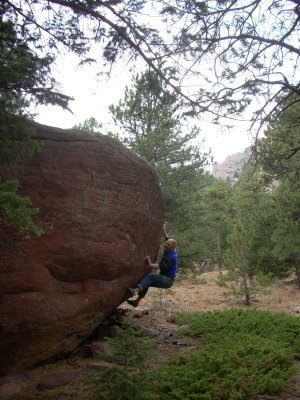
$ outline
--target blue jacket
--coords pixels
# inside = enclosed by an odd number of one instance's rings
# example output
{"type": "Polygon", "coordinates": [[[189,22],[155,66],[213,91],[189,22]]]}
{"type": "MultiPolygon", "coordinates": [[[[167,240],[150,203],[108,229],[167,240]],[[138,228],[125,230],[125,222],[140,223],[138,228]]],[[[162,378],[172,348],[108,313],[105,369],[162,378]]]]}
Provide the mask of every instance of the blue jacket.
{"type": "Polygon", "coordinates": [[[177,270],[177,255],[176,250],[171,250],[169,251],[165,251],[162,256],[160,263],[159,261],[160,270],[160,274],[168,276],[173,279],[175,278],[177,270]]]}

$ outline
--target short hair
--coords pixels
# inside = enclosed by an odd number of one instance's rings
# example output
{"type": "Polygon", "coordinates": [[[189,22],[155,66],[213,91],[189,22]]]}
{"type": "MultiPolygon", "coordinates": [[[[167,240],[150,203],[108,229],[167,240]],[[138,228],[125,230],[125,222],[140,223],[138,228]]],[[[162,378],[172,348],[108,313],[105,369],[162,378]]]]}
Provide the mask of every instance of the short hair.
{"type": "Polygon", "coordinates": [[[166,240],[172,242],[172,246],[175,250],[176,246],[176,242],[175,239],[170,238],[166,240]]]}

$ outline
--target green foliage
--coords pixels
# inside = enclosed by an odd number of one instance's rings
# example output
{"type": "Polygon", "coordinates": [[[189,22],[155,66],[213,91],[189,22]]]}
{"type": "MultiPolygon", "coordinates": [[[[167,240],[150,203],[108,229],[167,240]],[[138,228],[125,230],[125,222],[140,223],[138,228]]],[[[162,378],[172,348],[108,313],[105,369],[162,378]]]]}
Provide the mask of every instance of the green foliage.
{"type": "Polygon", "coordinates": [[[97,400],[158,400],[158,397],[150,392],[150,382],[146,373],[130,373],[123,368],[117,365],[107,369],[96,377],[93,378],[94,389],[92,390],[95,395],[97,400]]]}
{"type": "Polygon", "coordinates": [[[95,119],[94,117],[90,117],[83,122],[73,126],[72,129],[77,129],[83,131],[98,133],[100,133],[102,128],[102,124],[95,119]]]}
{"type": "Polygon", "coordinates": [[[229,232],[227,236],[228,247],[225,256],[225,265],[227,272],[226,281],[235,281],[236,285],[231,285],[232,293],[238,296],[243,295],[245,299],[246,304],[250,304],[251,296],[257,292],[259,288],[263,288],[266,282],[270,281],[271,275],[280,277],[285,276],[288,272],[287,263],[277,257],[274,253],[274,246],[272,241],[272,237],[275,227],[277,217],[271,192],[266,187],[259,171],[256,171],[252,165],[249,165],[233,190],[232,203],[233,217],[229,227],[229,232]]]}
{"type": "Polygon", "coordinates": [[[275,221],[276,223],[271,236],[271,240],[273,245],[273,253],[286,267],[287,272],[292,268],[295,268],[298,286],[300,288],[300,217],[300,184],[298,179],[295,183],[286,176],[280,183],[278,187],[272,193],[274,204],[275,221]]]}
{"type": "MultiPolygon", "coordinates": [[[[180,187],[206,165],[207,154],[202,155],[198,146],[194,146],[190,143],[197,137],[200,129],[185,127],[182,120],[183,118],[178,111],[180,105],[175,94],[167,89],[165,82],[154,71],[147,71],[135,77],[131,88],[126,87],[124,99],[119,101],[117,106],[111,105],[110,110],[116,123],[121,125],[126,132],[123,141],[130,149],[153,165],[157,172],[161,186],[180,187]]],[[[165,74],[169,75],[170,71],[164,70],[165,74]]]]}
{"type": "Polygon", "coordinates": [[[146,354],[153,346],[134,329],[130,320],[126,320],[124,327],[118,328],[118,337],[108,340],[115,349],[115,353],[107,359],[113,362],[113,366],[105,371],[95,374],[93,378],[93,392],[99,400],[148,400],[155,399],[166,400],[170,399],[231,400],[247,400],[256,395],[277,394],[294,372],[293,366],[294,360],[300,356],[300,319],[289,315],[251,310],[231,310],[220,312],[192,313],[183,312],[176,314],[173,320],[182,325],[188,325],[184,333],[200,339],[200,347],[193,351],[175,355],[170,360],[151,371],[146,372],[143,367],[145,362],[141,356],[146,354]]]}
{"type": "Polygon", "coordinates": [[[192,353],[174,357],[170,360],[170,364],[157,371],[159,389],[162,394],[162,399],[172,399],[227,400],[247,400],[252,396],[259,393],[275,394],[279,392],[293,372],[291,368],[291,358],[288,351],[273,348],[274,343],[267,339],[256,338],[246,335],[232,340],[222,340],[222,346],[215,343],[209,344],[205,348],[192,353]]]}
{"type": "Polygon", "coordinates": [[[32,139],[35,134],[35,128],[28,126],[28,122],[27,118],[6,114],[3,108],[0,112],[0,130],[1,134],[0,145],[0,164],[13,165],[18,163],[23,155],[32,156],[36,152],[41,150],[41,145],[32,139]]]}
{"type": "Polygon", "coordinates": [[[300,247],[300,218],[299,216],[300,198],[299,194],[300,190],[300,184],[298,183],[291,188],[289,182],[282,182],[278,188],[273,193],[273,197],[275,201],[274,207],[277,213],[277,222],[275,231],[273,233],[272,238],[275,245],[274,251],[279,257],[284,258],[288,257],[290,254],[298,252],[300,247]]]}
{"type": "Polygon", "coordinates": [[[179,194],[170,190],[166,194],[165,219],[169,230],[176,239],[178,244],[178,249],[179,271],[182,271],[183,269],[192,270],[195,263],[199,263],[206,259],[211,257],[212,253],[213,233],[206,224],[204,220],[205,216],[205,206],[203,198],[203,192],[206,187],[210,185],[213,180],[208,174],[199,173],[192,181],[187,181],[179,196],[179,194]]]}
{"type": "Polygon", "coordinates": [[[272,187],[272,191],[270,195],[271,201],[272,230],[269,235],[272,246],[272,255],[276,259],[284,266],[286,272],[290,271],[291,267],[295,268],[299,288],[300,286],[300,254],[299,250],[300,246],[300,191],[299,174],[300,150],[299,146],[300,134],[299,104],[295,95],[291,94],[287,100],[283,101],[279,98],[280,111],[274,114],[273,119],[265,133],[265,137],[260,140],[258,144],[258,160],[262,168],[262,174],[264,178],[272,187]]]}
{"type": "Polygon", "coordinates": [[[229,233],[227,237],[228,247],[226,254],[226,268],[228,272],[225,278],[223,275],[221,284],[225,285],[231,280],[236,282],[239,286],[230,285],[236,295],[244,294],[247,304],[249,304],[251,295],[257,291],[262,277],[265,282],[270,275],[282,277],[290,273],[292,268],[296,270],[297,280],[300,288],[300,241],[300,220],[299,215],[300,200],[299,173],[298,169],[299,161],[299,140],[300,136],[299,123],[299,106],[294,95],[290,95],[288,101],[277,100],[280,105],[279,112],[275,113],[264,138],[258,142],[258,157],[259,165],[248,167],[234,189],[232,199],[233,218],[229,233]]]}
{"type": "Polygon", "coordinates": [[[207,1],[155,1],[150,8],[148,0],[100,1],[83,0],[79,1],[59,1],[55,0],[23,1],[12,0],[1,2],[1,14],[5,12],[8,20],[15,20],[24,35],[28,36],[38,50],[42,53],[58,51],[63,48],[81,55],[81,64],[95,62],[87,53],[93,45],[100,44],[100,50],[96,46],[102,66],[107,65],[110,72],[111,65],[126,55],[134,62],[139,57],[158,73],[163,80],[182,98],[190,114],[197,115],[201,112],[211,112],[213,118],[240,115],[259,95],[259,109],[252,114],[254,120],[260,121],[270,108],[277,94],[290,90],[299,97],[299,81],[295,75],[298,65],[299,50],[297,46],[298,33],[299,4],[296,0],[287,2],[252,0],[239,1],[231,0],[211,2],[207,1]],[[164,62],[170,67],[180,69],[180,79],[165,74],[161,67],[164,62]],[[161,26],[166,26],[167,33],[161,32],[161,26]]]}
{"type": "MultiPolygon", "coordinates": [[[[185,119],[180,112],[180,104],[175,93],[169,90],[165,82],[156,72],[149,70],[135,77],[131,88],[126,88],[124,97],[117,106],[111,105],[110,110],[117,124],[121,125],[125,134],[123,141],[129,148],[152,165],[157,173],[163,196],[165,208],[165,220],[170,231],[187,255],[197,254],[198,258],[203,256],[203,242],[194,241],[189,239],[199,235],[199,225],[197,218],[201,190],[212,180],[203,170],[208,161],[208,154],[202,154],[199,146],[193,145],[193,141],[199,133],[198,128],[190,127],[185,123],[185,119]]],[[[182,261],[186,261],[189,266],[192,262],[193,256],[179,259],[180,268],[184,267],[182,261]]],[[[174,72],[166,69],[164,72],[166,76],[172,77],[174,72]]]]}
{"type": "Polygon", "coordinates": [[[270,273],[265,273],[259,270],[249,279],[248,273],[244,270],[238,262],[236,269],[232,268],[228,269],[225,274],[221,272],[218,277],[217,282],[218,286],[223,287],[229,289],[223,294],[228,297],[240,298],[244,299],[245,304],[248,305],[252,302],[256,294],[260,292],[264,292],[267,288],[274,280],[274,276],[270,273]]]}
{"type": "Polygon", "coordinates": [[[250,297],[253,292],[252,286],[253,278],[255,274],[254,266],[249,263],[250,253],[252,249],[251,244],[251,231],[245,229],[240,220],[236,220],[231,233],[229,236],[229,247],[226,256],[226,265],[228,272],[226,278],[227,281],[234,281],[237,285],[238,289],[233,285],[230,287],[234,295],[244,295],[246,305],[250,305],[250,297]]]}
{"type": "Polygon", "coordinates": [[[296,356],[300,356],[300,347],[298,346],[300,337],[300,319],[284,313],[273,313],[268,311],[248,310],[230,309],[225,311],[217,311],[201,313],[196,312],[192,313],[183,312],[175,314],[174,321],[181,325],[189,325],[188,334],[201,338],[205,340],[214,341],[218,342],[223,337],[227,336],[232,337],[236,333],[247,334],[251,334],[274,341],[292,349],[296,356]]]}
{"type": "Polygon", "coordinates": [[[97,399],[102,400],[145,400],[158,399],[151,392],[151,383],[149,375],[145,372],[145,362],[155,355],[151,351],[155,345],[154,341],[142,335],[142,330],[135,328],[130,318],[126,318],[120,327],[117,327],[117,336],[114,338],[107,338],[107,343],[111,345],[113,349],[113,354],[109,355],[99,352],[99,356],[111,362],[113,366],[93,376],[93,391],[96,395],[97,399]]]}
{"type": "MultiPolygon", "coordinates": [[[[2,3],[1,7],[0,34],[0,164],[12,165],[18,163],[24,154],[31,156],[35,152],[40,150],[40,145],[32,139],[36,131],[28,121],[32,117],[27,110],[31,102],[39,104],[56,104],[66,108],[70,97],[63,95],[55,90],[56,83],[51,74],[50,67],[54,59],[49,52],[44,58],[39,56],[31,48],[36,39],[34,35],[29,34],[27,27],[18,25],[19,20],[14,18],[7,7],[2,3]]],[[[0,183],[0,214],[7,221],[21,229],[39,235],[43,231],[33,223],[31,218],[38,210],[30,207],[30,200],[17,195],[18,184],[16,180],[0,183]]]]}
{"type": "Polygon", "coordinates": [[[114,350],[112,355],[107,355],[106,359],[122,367],[126,370],[134,369],[143,370],[145,363],[148,359],[153,357],[153,354],[149,354],[149,350],[155,346],[155,342],[144,336],[143,335],[141,330],[134,326],[132,320],[129,318],[125,318],[120,327],[116,327],[117,335],[115,338],[107,338],[107,342],[114,350]]]}
{"type": "Polygon", "coordinates": [[[220,267],[223,265],[224,259],[224,251],[226,247],[226,236],[228,232],[229,225],[231,214],[232,214],[230,200],[232,194],[232,190],[230,185],[224,181],[220,180],[217,180],[210,185],[206,187],[203,193],[204,211],[204,217],[201,225],[205,225],[207,231],[210,230],[206,234],[210,236],[211,240],[207,240],[207,244],[209,247],[207,256],[220,267]]]}
{"type": "Polygon", "coordinates": [[[174,357],[164,365],[160,366],[154,373],[157,380],[158,389],[161,394],[161,399],[240,400],[247,400],[257,394],[274,394],[280,391],[293,372],[293,360],[299,356],[300,342],[300,319],[284,314],[276,314],[251,310],[228,310],[223,312],[189,313],[178,313],[175,317],[175,321],[180,324],[189,326],[185,333],[201,339],[201,348],[195,351],[178,355],[174,357]]]}
{"type": "Polygon", "coordinates": [[[0,102],[2,110],[15,114],[27,108],[30,102],[34,102],[40,104],[55,104],[67,108],[70,97],[57,92],[54,88],[57,84],[51,75],[51,71],[50,67],[54,60],[53,56],[49,52],[45,57],[41,57],[31,49],[31,45],[35,43],[36,39],[26,28],[22,29],[18,24],[18,20],[11,16],[6,9],[7,15],[4,11],[4,15],[7,19],[0,20],[0,102]]]}
{"type": "Polygon", "coordinates": [[[299,146],[300,136],[300,104],[297,100],[297,96],[290,94],[288,99],[282,103],[282,99],[278,98],[278,103],[280,107],[270,123],[268,128],[264,133],[264,137],[258,141],[257,152],[258,161],[262,167],[264,177],[268,183],[272,183],[272,179],[281,179],[286,176],[295,180],[299,179],[299,174],[300,152],[299,146]]]}
{"type": "Polygon", "coordinates": [[[47,61],[38,59],[30,50],[28,46],[17,34],[11,21],[5,21],[1,20],[0,23],[0,126],[0,162],[6,164],[13,164],[19,161],[22,153],[24,151],[30,155],[40,147],[31,139],[35,132],[33,128],[28,127],[28,123],[25,117],[25,111],[29,104],[28,97],[31,89],[33,90],[37,80],[42,79],[48,67],[47,61]],[[40,78],[37,77],[39,72],[41,72],[40,78]]]}
{"type": "Polygon", "coordinates": [[[10,180],[0,184],[0,211],[6,220],[11,222],[24,230],[35,234],[36,235],[40,236],[43,232],[37,225],[32,222],[32,216],[38,212],[38,209],[34,208],[31,208],[31,200],[27,197],[21,197],[17,195],[17,191],[19,186],[18,181],[14,180],[10,180]]]}
{"type": "MultiPolygon", "coordinates": [[[[35,152],[40,150],[40,145],[32,139],[32,135],[35,131],[27,126],[28,122],[23,118],[10,116],[4,113],[2,108],[0,111],[0,133],[4,134],[0,140],[0,164],[12,165],[19,162],[23,154],[31,155],[35,152]],[[6,128],[10,130],[5,132],[6,128]]],[[[31,208],[31,200],[27,197],[22,197],[17,194],[19,184],[17,180],[12,180],[0,183],[0,215],[8,222],[16,226],[21,230],[33,233],[39,236],[44,232],[32,221],[32,216],[39,211],[35,208],[31,208]]]]}

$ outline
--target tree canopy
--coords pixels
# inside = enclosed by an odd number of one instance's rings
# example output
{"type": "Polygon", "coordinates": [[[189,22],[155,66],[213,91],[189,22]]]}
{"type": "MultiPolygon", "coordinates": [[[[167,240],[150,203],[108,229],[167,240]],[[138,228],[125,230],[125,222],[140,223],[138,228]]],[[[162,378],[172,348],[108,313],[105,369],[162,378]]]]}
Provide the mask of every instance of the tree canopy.
{"type": "Polygon", "coordinates": [[[94,118],[95,117],[91,117],[83,121],[83,123],[75,124],[72,128],[72,129],[76,129],[88,132],[98,133],[101,132],[102,126],[103,125],[94,118]]]}
{"type": "Polygon", "coordinates": [[[199,147],[192,144],[192,140],[198,136],[199,129],[195,127],[184,126],[184,121],[179,110],[180,104],[175,94],[169,90],[163,79],[153,71],[147,71],[133,78],[133,83],[131,88],[126,87],[124,99],[119,101],[118,105],[111,105],[110,110],[116,123],[121,126],[126,134],[123,142],[136,153],[153,165],[158,173],[160,182],[163,186],[166,181],[172,179],[178,188],[193,175],[195,170],[201,170],[206,163],[207,154],[201,154],[199,147]]]}
{"type": "Polygon", "coordinates": [[[264,137],[258,141],[256,154],[259,162],[263,169],[263,172],[267,180],[280,179],[286,177],[290,180],[299,180],[300,150],[300,104],[294,96],[282,104],[279,98],[280,107],[270,123],[267,129],[264,133],[264,137]]]}
{"type": "Polygon", "coordinates": [[[158,0],[154,1],[110,0],[105,1],[75,0],[25,0],[21,2],[14,0],[3,0],[0,6],[3,19],[12,21],[26,40],[33,43],[43,54],[53,54],[63,46],[79,54],[84,62],[93,62],[88,51],[95,42],[100,44],[102,49],[101,61],[105,60],[109,66],[125,54],[131,59],[141,58],[147,64],[184,100],[188,112],[197,115],[206,111],[211,112],[216,120],[220,117],[237,117],[259,96],[260,102],[252,117],[254,121],[265,119],[279,104],[273,100],[284,91],[283,99],[295,94],[299,98],[300,91],[298,69],[300,52],[298,42],[299,34],[300,6],[298,0],[234,0],[194,1],[158,0]],[[164,75],[160,67],[162,61],[171,67],[176,67],[180,72],[179,81],[164,75]]]}

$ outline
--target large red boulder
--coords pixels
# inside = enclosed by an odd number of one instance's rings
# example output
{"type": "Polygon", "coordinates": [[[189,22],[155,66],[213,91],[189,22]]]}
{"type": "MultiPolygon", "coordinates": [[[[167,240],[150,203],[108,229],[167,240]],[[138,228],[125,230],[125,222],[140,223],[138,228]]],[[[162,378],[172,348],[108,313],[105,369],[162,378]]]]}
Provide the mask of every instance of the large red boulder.
{"type": "Polygon", "coordinates": [[[136,284],[146,271],[143,260],[148,253],[153,260],[157,256],[163,219],[162,199],[155,172],[149,164],[139,158],[114,139],[100,135],[95,136],[78,131],[69,131],[38,125],[36,139],[42,146],[42,150],[31,158],[26,158],[13,170],[0,167],[1,181],[14,177],[20,180],[20,194],[30,196],[33,206],[40,209],[34,220],[45,232],[41,237],[20,233],[4,222],[0,220],[0,289],[1,293],[0,316],[0,368],[5,372],[30,367],[57,354],[68,353],[87,337],[100,322],[128,297],[127,288],[136,284]]]}

